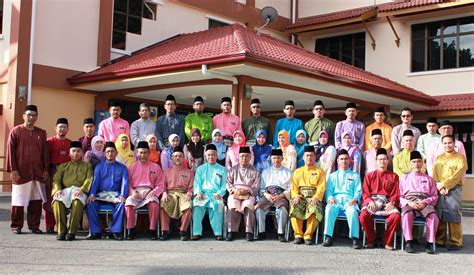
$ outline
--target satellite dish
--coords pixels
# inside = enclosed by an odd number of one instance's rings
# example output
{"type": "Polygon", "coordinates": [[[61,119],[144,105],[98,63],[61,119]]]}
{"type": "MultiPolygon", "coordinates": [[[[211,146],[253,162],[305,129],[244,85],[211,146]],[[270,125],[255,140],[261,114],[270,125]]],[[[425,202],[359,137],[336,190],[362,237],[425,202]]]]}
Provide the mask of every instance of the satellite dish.
{"type": "Polygon", "coordinates": [[[274,21],[278,18],[278,13],[276,9],[270,6],[265,6],[261,11],[261,16],[260,14],[261,19],[265,24],[257,29],[257,33],[262,29],[264,28],[270,23],[274,21]]]}

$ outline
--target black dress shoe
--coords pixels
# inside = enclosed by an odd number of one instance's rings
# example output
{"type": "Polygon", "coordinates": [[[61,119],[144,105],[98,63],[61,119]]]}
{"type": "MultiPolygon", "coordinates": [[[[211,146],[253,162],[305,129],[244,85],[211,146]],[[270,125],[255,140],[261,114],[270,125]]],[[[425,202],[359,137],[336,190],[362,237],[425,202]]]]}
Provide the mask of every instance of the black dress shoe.
{"type": "Polygon", "coordinates": [[[216,238],[217,241],[223,241],[224,239],[225,238],[221,235],[217,235],[216,238]]]}
{"type": "Polygon", "coordinates": [[[235,237],[235,233],[233,232],[228,232],[228,234],[226,238],[226,241],[233,241],[235,237]]]}
{"type": "Polygon", "coordinates": [[[150,230],[149,232],[151,241],[152,240],[156,240],[158,239],[157,235],[157,231],[155,230],[150,230]]]}
{"type": "Polygon", "coordinates": [[[46,233],[49,234],[55,234],[54,228],[46,228],[46,233]]]}
{"type": "Polygon", "coordinates": [[[183,241],[188,241],[189,239],[189,235],[188,233],[184,231],[180,231],[180,240],[183,241]]]}
{"type": "Polygon", "coordinates": [[[132,229],[128,229],[126,235],[126,240],[134,240],[136,236],[135,229],[136,228],[130,228],[132,229]]]}
{"type": "Polygon", "coordinates": [[[258,237],[257,238],[258,240],[262,240],[266,239],[266,235],[265,232],[261,232],[263,233],[258,233],[258,237]]]}
{"type": "Polygon", "coordinates": [[[311,239],[305,239],[304,242],[306,245],[314,245],[315,242],[311,239]]]}
{"type": "Polygon", "coordinates": [[[169,239],[169,231],[162,231],[162,233],[160,237],[160,240],[164,241],[169,239]]]}
{"type": "Polygon", "coordinates": [[[286,242],[286,238],[285,240],[284,234],[278,234],[278,240],[281,242],[286,242]]]}
{"type": "Polygon", "coordinates": [[[190,239],[190,240],[195,241],[200,240],[201,239],[201,235],[193,235],[190,239]]]}
{"type": "Polygon", "coordinates": [[[116,240],[120,241],[123,240],[123,237],[121,233],[110,233],[108,239],[112,240],[116,240]]]}
{"type": "Polygon", "coordinates": [[[35,234],[43,234],[43,231],[38,228],[32,229],[30,227],[30,233],[35,234]]]}
{"type": "Polygon", "coordinates": [[[329,247],[333,245],[332,237],[328,236],[325,236],[324,242],[323,242],[322,246],[327,247],[329,247]]]}
{"type": "Polygon", "coordinates": [[[355,238],[353,240],[353,248],[356,249],[361,249],[362,247],[362,245],[359,239],[355,238]]]}
{"type": "Polygon", "coordinates": [[[298,237],[294,239],[294,244],[295,244],[299,245],[304,243],[304,242],[303,238],[298,237]]]}
{"type": "Polygon", "coordinates": [[[414,253],[415,251],[412,245],[412,242],[411,241],[407,241],[406,243],[405,250],[407,253],[414,253]]]}
{"type": "Polygon", "coordinates": [[[457,251],[462,249],[462,246],[453,245],[449,245],[447,248],[448,251],[457,251]]]}
{"type": "Polygon", "coordinates": [[[21,234],[22,233],[21,228],[11,228],[12,233],[15,234],[21,234]]]}
{"type": "Polygon", "coordinates": [[[69,232],[66,236],[66,241],[71,241],[75,240],[75,235],[73,234],[69,234],[69,232]]]}
{"type": "Polygon", "coordinates": [[[435,254],[435,252],[433,248],[433,243],[431,243],[427,242],[425,246],[426,252],[428,254],[435,254]]]}
{"type": "Polygon", "coordinates": [[[93,233],[89,234],[86,238],[86,240],[95,240],[102,239],[102,234],[100,233],[93,233]]]}
{"type": "Polygon", "coordinates": [[[246,240],[250,242],[253,241],[254,241],[254,235],[251,233],[246,233],[246,240]]]}
{"type": "Polygon", "coordinates": [[[66,238],[66,234],[62,233],[64,234],[58,234],[56,239],[59,241],[64,241],[66,238]]]}

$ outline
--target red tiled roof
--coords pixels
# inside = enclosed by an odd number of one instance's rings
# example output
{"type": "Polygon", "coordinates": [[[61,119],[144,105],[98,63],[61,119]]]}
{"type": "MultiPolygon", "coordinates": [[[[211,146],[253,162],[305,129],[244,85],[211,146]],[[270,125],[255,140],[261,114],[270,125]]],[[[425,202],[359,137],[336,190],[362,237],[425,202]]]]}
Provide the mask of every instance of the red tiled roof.
{"type": "Polygon", "coordinates": [[[466,94],[447,95],[435,96],[432,97],[440,102],[439,105],[426,108],[421,108],[414,111],[451,111],[466,110],[470,110],[474,109],[474,93],[470,93],[466,94]]]}
{"type": "Polygon", "coordinates": [[[370,10],[376,8],[380,12],[385,12],[416,7],[449,2],[453,2],[456,0],[398,0],[398,1],[363,7],[334,12],[320,15],[302,18],[298,19],[294,24],[292,24],[285,28],[285,30],[289,30],[302,27],[337,21],[357,17],[370,10]]]}
{"type": "Polygon", "coordinates": [[[264,34],[258,34],[254,31],[238,24],[194,33],[179,35],[136,52],[129,56],[121,58],[91,72],[79,74],[69,79],[70,84],[76,84],[116,78],[162,72],[170,70],[193,68],[206,64],[220,64],[232,61],[249,61],[283,69],[316,75],[322,78],[383,94],[431,105],[438,103],[433,98],[419,91],[366,71],[307,50],[264,34]]]}

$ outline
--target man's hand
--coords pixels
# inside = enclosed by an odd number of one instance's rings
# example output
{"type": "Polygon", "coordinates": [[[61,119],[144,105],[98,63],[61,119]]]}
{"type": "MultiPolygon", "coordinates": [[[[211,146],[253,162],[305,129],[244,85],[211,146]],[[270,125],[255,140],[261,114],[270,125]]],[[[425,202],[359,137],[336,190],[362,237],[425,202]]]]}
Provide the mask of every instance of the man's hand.
{"type": "Polygon", "coordinates": [[[214,196],[215,199],[218,200],[222,200],[222,198],[219,194],[215,193],[214,196]]]}
{"type": "Polygon", "coordinates": [[[150,199],[155,195],[153,191],[149,191],[151,192],[148,192],[145,198],[146,199],[150,199]]]}
{"type": "Polygon", "coordinates": [[[416,210],[419,210],[419,205],[417,203],[410,201],[409,200],[407,204],[409,204],[407,205],[416,210]]]}
{"type": "Polygon", "coordinates": [[[141,198],[140,193],[138,191],[134,191],[132,194],[132,197],[137,200],[140,200],[141,198]]]}
{"type": "Polygon", "coordinates": [[[292,201],[293,206],[298,204],[300,201],[300,196],[297,196],[293,198],[292,201]]]}
{"type": "Polygon", "coordinates": [[[311,198],[310,202],[312,203],[310,204],[317,205],[320,203],[320,202],[318,198],[313,197],[314,198],[311,198]]]}
{"type": "Polygon", "coordinates": [[[83,193],[82,189],[78,189],[77,191],[73,193],[73,197],[78,198],[79,198],[83,193]]]}
{"type": "Polygon", "coordinates": [[[427,205],[427,203],[422,201],[423,202],[420,202],[417,204],[419,208],[418,210],[420,210],[424,209],[427,205]]]}
{"type": "Polygon", "coordinates": [[[190,200],[192,196],[193,195],[191,195],[188,193],[187,193],[184,198],[185,203],[186,202],[190,200]]]}
{"type": "Polygon", "coordinates": [[[96,200],[94,199],[96,199],[94,195],[90,195],[87,199],[87,203],[91,203],[92,202],[96,200]]]}
{"type": "Polygon", "coordinates": [[[391,202],[390,202],[386,205],[385,209],[386,211],[390,211],[394,209],[395,207],[395,205],[391,202]]]}
{"type": "Polygon", "coordinates": [[[441,182],[437,182],[436,185],[438,190],[440,191],[444,188],[444,184],[441,182]]]}
{"type": "Polygon", "coordinates": [[[55,192],[52,197],[54,199],[52,200],[57,199],[62,195],[62,190],[59,190],[55,192]]]}
{"type": "Polygon", "coordinates": [[[120,203],[124,203],[126,200],[126,198],[125,197],[121,197],[120,199],[119,197],[119,201],[120,203]]]}
{"type": "Polygon", "coordinates": [[[367,204],[367,207],[370,211],[374,212],[376,208],[375,203],[372,201],[367,204]]]}
{"type": "Polygon", "coordinates": [[[263,194],[266,199],[271,202],[275,201],[274,200],[274,197],[268,193],[266,192],[263,194]]]}
{"type": "Polygon", "coordinates": [[[201,193],[197,193],[196,195],[196,199],[198,200],[202,200],[203,199],[203,195],[201,193]]]}
{"type": "Polygon", "coordinates": [[[355,199],[351,200],[348,204],[349,206],[353,206],[357,204],[357,201],[358,200],[355,199]]]}
{"type": "Polygon", "coordinates": [[[449,191],[445,188],[443,188],[439,190],[439,193],[442,195],[447,195],[449,191]]]}
{"type": "Polygon", "coordinates": [[[20,180],[20,176],[18,171],[12,171],[10,175],[12,181],[15,182],[19,181],[20,180]]]}
{"type": "Polygon", "coordinates": [[[162,197],[162,198],[164,201],[168,201],[169,199],[167,192],[163,192],[162,197]]]}
{"type": "Polygon", "coordinates": [[[332,198],[331,198],[328,200],[328,204],[336,204],[335,200],[332,198]]]}
{"type": "Polygon", "coordinates": [[[45,183],[49,181],[49,175],[48,171],[44,171],[42,176],[43,180],[45,183]]]}

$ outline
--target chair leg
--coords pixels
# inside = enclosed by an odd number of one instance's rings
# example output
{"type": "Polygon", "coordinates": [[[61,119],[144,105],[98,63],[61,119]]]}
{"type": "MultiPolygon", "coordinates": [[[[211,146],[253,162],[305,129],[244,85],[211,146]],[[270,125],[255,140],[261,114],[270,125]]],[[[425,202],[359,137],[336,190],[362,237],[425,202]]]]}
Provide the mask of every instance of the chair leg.
{"type": "Polygon", "coordinates": [[[364,248],[366,244],[366,235],[364,230],[362,230],[363,235],[362,233],[363,237],[363,244],[362,244],[364,248]]]}

